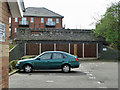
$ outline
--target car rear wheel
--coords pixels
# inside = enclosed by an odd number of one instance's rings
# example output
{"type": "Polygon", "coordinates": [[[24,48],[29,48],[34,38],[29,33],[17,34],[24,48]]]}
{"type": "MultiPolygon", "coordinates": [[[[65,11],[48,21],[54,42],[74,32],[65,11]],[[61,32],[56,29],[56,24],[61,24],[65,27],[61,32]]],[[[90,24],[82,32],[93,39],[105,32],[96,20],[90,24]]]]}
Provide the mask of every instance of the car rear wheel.
{"type": "Polygon", "coordinates": [[[70,65],[65,64],[64,66],[63,64],[62,71],[66,73],[69,72],[70,72],[71,68],[70,65]]]}
{"type": "Polygon", "coordinates": [[[32,66],[30,65],[25,65],[23,69],[25,70],[23,71],[27,73],[32,72],[32,66]]]}

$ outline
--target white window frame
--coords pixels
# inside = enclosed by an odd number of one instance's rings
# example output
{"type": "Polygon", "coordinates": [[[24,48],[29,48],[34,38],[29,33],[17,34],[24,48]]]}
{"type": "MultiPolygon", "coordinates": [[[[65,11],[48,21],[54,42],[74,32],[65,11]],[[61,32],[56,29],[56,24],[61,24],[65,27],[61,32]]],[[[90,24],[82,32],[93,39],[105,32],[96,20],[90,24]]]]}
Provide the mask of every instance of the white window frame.
{"type": "Polygon", "coordinates": [[[59,23],[59,18],[56,18],[56,23],[59,23]]]}
{"type": "Polygon", "coordinates": [[[34,22],[34,18],[31,18],[31,22],[34,22]]]}
{"type": "Polygon", "coordinates": [[[17,32],[17,28],[14,28],[14,32],[16,33],[17,32]]]}
{"type": "Polygon", "coordinates": [[[15,22],[18,22],[18,18],[15,18],[15,22]]]}
{"type": "Polygon", "coordinates": [[[44,18],[41,18],[41,23],[44,23],[44,18]]]}

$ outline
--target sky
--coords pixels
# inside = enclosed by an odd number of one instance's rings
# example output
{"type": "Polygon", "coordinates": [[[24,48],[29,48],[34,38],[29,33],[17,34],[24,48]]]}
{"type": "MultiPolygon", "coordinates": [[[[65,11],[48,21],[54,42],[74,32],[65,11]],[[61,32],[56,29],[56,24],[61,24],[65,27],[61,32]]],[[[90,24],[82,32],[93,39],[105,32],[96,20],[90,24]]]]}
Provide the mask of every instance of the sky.
{"type": "Polygon", "coordinates": [[[120,0],[24,0],[25,8],[30,7],[44,7],[57,13],[63,16],[64,16],[63,21],[63,27],[64,25],[67,30],[67,28],[74,29],[95,29],[95,23],[99,20],[101,19],[102,15],[104,15],[104,14],[109,6],[114,2],[118,2],[120,0]]]}

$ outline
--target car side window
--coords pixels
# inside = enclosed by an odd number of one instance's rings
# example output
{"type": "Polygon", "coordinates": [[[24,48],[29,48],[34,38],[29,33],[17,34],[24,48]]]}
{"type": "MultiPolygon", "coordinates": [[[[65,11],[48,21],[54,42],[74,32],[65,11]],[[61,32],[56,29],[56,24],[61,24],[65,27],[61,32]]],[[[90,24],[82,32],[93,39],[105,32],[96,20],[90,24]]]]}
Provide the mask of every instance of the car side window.
{"type": "Polygon", "coordinates": [[[63,54],[63,57],[66,58],[67,58],[67,55],[63,54]]]}
{"type": "Polygon", "coordinates": [[[45,53],[47,54],[42,54],[44,55],[40,56],[40,60],[49,59],[51,59],[51,53],[45,53]]]}
{"type": "Polygon", "coordinates": [[[63,57],[64,56],[60,53],[53,53],[53,57],[51,58],[56,59],[62,59],[63,57]]]}

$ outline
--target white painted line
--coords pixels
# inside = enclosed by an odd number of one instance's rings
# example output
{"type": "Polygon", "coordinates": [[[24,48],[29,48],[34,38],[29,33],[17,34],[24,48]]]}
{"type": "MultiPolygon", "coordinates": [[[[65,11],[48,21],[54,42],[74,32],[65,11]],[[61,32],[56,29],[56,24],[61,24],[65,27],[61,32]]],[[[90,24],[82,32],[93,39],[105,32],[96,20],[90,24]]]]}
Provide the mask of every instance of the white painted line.
{"type": "Polygon", "coordinates": [[[49,80],[45,82],[49,83],[53,83],[55,81],[49,80]]]}
{"type": "Polygon", "coordinates": [[[102,83],[98,82],[96,83],[100,84],[102,83]]]}
{"type": "Polygon", "coordinates": [[[92,74],[88,74],[86,75],[92,76],[92,74]]]}
{"type": "Polygon", "coordinates": [[[87,73],[90,73],[86,71],[85,73],[89,74],[87,73]]]}
{"type": "Polygon", "coordinates": [[[96,77],[89,77],[89,79],[96,79],[96,77]]]}
{"type": "Polygon", "coordinates": [[[101,88],[108,88],[106,87],[98,87],[101,88]]]}
{"type": "Polygon", "coordinates": [[[104,82],[103,81],[99,81],[96,83],[100,84],[104,84],[104,82]]]}

